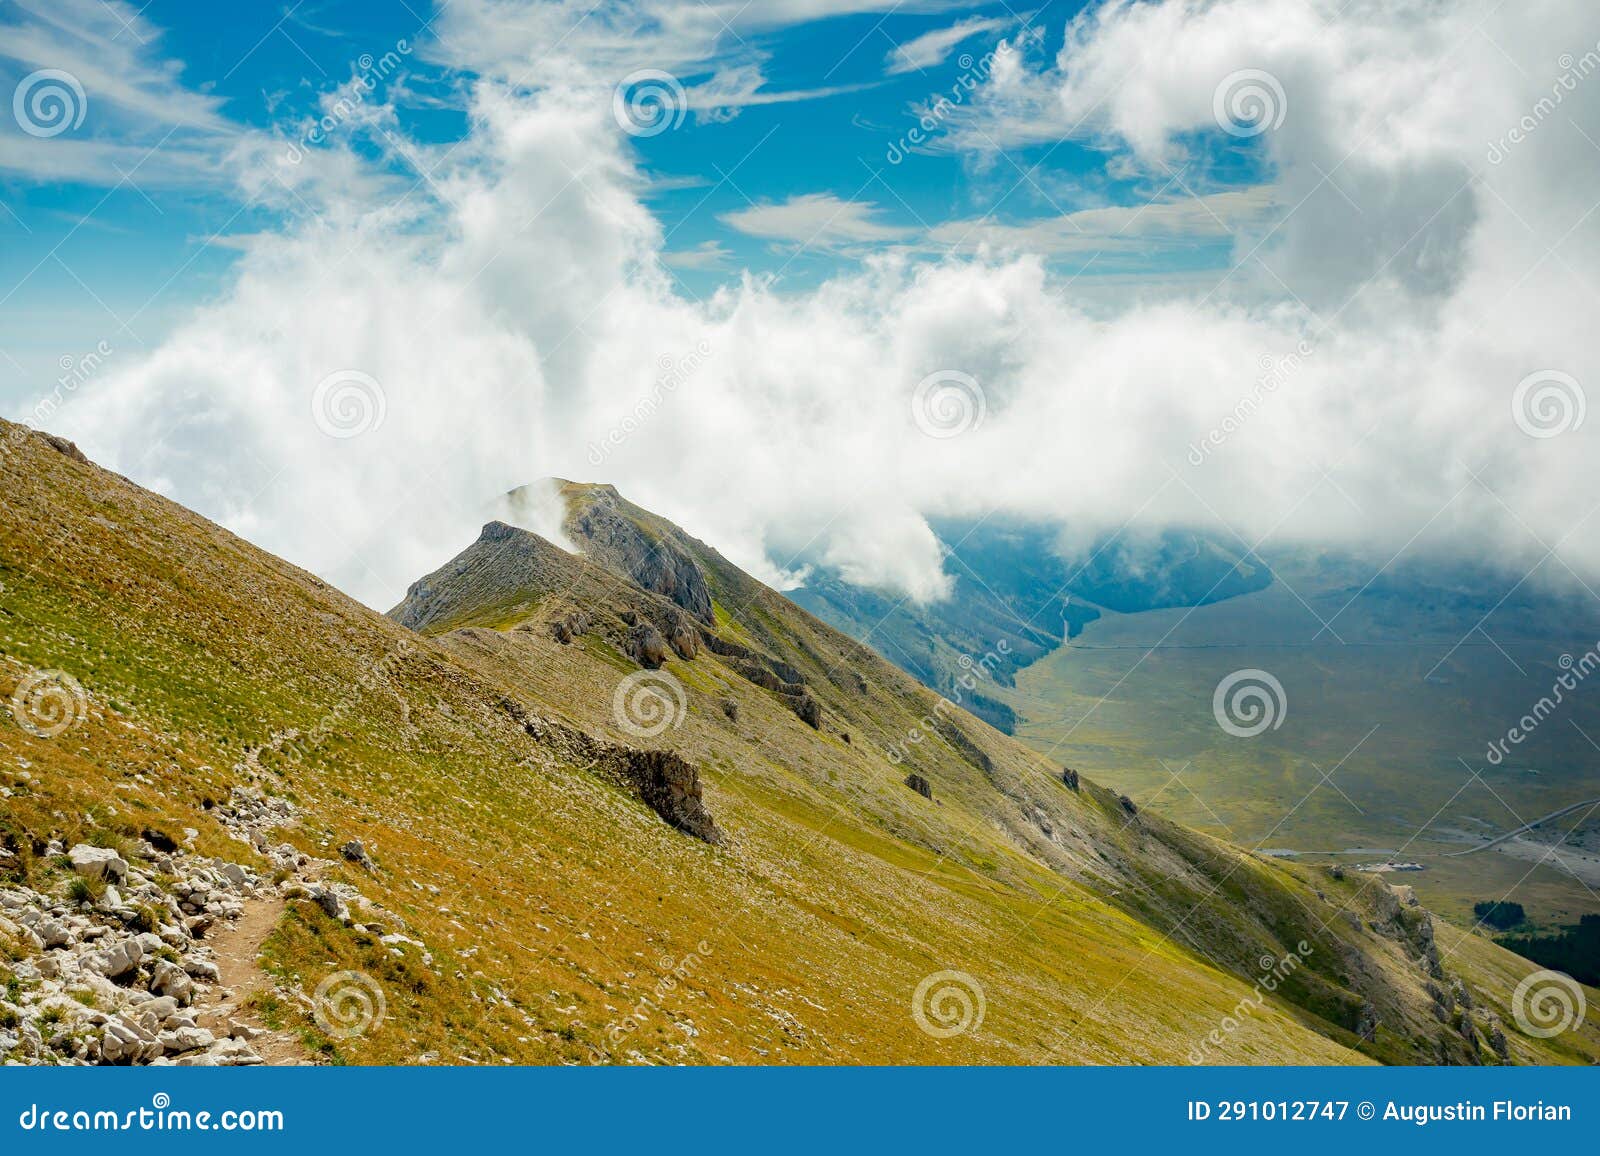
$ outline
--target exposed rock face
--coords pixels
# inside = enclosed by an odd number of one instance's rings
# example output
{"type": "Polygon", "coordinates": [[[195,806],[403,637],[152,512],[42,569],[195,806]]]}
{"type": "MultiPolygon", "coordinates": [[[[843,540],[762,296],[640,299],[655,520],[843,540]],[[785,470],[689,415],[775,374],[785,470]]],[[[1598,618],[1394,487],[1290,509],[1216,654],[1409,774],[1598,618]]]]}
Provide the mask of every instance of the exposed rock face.
{"type": "Polygon", "coordinates": [[[800,671],[795,667],[709,632],[702,636],[707,649],[720,656],[729,667],[754,684],[781,695],[800,719],[814,729],[821,730],[822,716],[821,705],[806,685],[800,671]]]}
{"type": "Polygon", "coordinates": [[[1135,803],[1126,794],[1119,797],[1118,802],[1122,809],[1130,816],[1136,816],[1138,813],[1138,809],[1135,803]]]}
{"type": "Polygon", "coordinates": [[[907,787],[931,801],[933,792],[930,782],[923,775],[913,772],[906,776],[904,783],[907,787]]]}
{"type": "Polygon", "coordinates": [[[678,656],[686,660],[692,660],[699,654],[701,636],[688,615],[674,611],[667,618],[662,628],[669,644],[678,656]]]}
{"type": "Polygon", "coordinates": [[[668,649],[667,642],[653,624],[641,622],[630,630],[627,641],[627,650],[631,657],[648,669],[658,669],[666,660],[668,649]]]}
{"type": "Polygon", "coordinates": [[[574,610],[554,620],[550,624],[552,635],[559,643],[568,644],[588,632],[592,624],[589,614],[581,610],[574,610]]]}
{"type": "Polygon", "coordinates": [[[566,527],[591,559],[649,591],[664,596],[707,625],[713,625],[712,599],[703,573],[688,554],[664,538],[652,538],[632,520],[618,513],[614,489],[608,500],[585,505],[571,516],[566,527]]]}
{"type": "Polygon", "coordinates": [[[1080,780],[1078,772],[1070,768],[1063,767],[1061,774],[1062,782],[1068,789],[1074,792],[1078,792],[1080,788],[1080,780]]]}
{"type": "Polygon", "coordinates": [[[611,747],[601,765],[608,767],[638,794],[641,800],[672,826],[712,844],[722,843],[722,836],[704,805],[697,769],[674,752],[637,750],[625,747],[611,747]]]}
{"type": "Polygon", "coordinates": [[[509,698],[500,700],[499,707],[529,736],[558,750],[576,765],[585,765],[635,795],[672,827],[712,844],[720,844],[724,838],[704,804],[697,768],[672,751],[644,750],[600,740],[577,729],[532,713],[509,698]]]}

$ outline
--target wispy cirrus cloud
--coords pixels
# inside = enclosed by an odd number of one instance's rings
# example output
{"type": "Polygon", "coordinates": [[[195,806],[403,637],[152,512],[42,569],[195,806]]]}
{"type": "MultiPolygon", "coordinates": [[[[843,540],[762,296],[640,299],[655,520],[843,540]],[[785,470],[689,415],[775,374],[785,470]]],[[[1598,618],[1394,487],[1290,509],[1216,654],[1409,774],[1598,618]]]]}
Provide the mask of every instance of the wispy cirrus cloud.
{"type": "Polygon", "coordinates": [[[22,115],[0,118],[0,169],[32,181],[115,185],[139,168],[138,182],[157,186],[225,183],[219,162],[241,130],[226,117],[221,99],[184,82],[184,64],[163,54],[161,34],[136,7],[121,0],[58,0],[46,5],[33,0],[14,0],[0,9],[0,89],[11,95],[22,115]],[[157,146],[163,151],[160,164],[140,165],[157,146]]]}
{"type": "Polygon", "coordinates": [[[997,32],[1015,24],[1016,20],[1004,17],[988,18],[977,17],[959,21],[950,26],[929,31],[896,46],[884,60],[888,74],[892,76],[934,67],[943,63],[958,45],[980,34],[997,32]]]}

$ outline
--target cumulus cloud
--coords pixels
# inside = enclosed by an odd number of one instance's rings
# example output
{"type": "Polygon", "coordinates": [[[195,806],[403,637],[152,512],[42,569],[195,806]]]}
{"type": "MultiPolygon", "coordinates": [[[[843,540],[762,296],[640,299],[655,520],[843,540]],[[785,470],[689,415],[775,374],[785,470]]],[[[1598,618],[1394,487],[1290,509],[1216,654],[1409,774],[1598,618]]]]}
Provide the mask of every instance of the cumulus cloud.
{"type": "MultiPolygon", "coordinates": [[[[251,245],[236,286],[148,357],[105,373],[67,412],[87,449],[380,606],[471,540],[490,495],[545,474],[608,480],[775,582],[812,560],[924,599],[947,589],[927,515],[1007,510],[1095,529],[1199,522],[1255,541],[1351,543],[1379,551],[1443,547],[1507,565],[1532,564],[1550,549],[1589,582],[1600,569],[1592,421],[1548,437],[1563,398],[1600,380],[1592,329],[1597,289],[1600,77],[1560,81],[1600,39],[1600,15],[1585,5],[1498,6],[1268,0],[1102,4],[1075,23],[1055,59],[1017,58],[979,104],[989,130],[1006,131],[1023,107],[1049,109],[1028,138],[1076,140],[1160,184],[1187,165],[1215,174],[1227,160],[1270,175],[1195,207],[1178,188],[1146,212],[1206,218],[1233,247],[1234,267],[1202,288],[1182,283],[1097,316],[1023,232],[938,259],[897,244],[803,293],[747,275],[700,303],[675,293],[629,140],[610,118],[611,73],[591,74],[570,61],[532,91],[487,74],[472,90],[470,139],[448,155],[427,156],[438,193],[423,210],[357,201],[251,245]],[[352,369],[382,386],[383,421],[353,437],[329,436],[313,409],[321,381],[352,369]],[[1287,102],[1281,120],[1219,124],[1217,92],[1237,73],[1269,74],[1287,102]]],[[[742,222],[788,240],[852,203],[797,199],[742,222]]],[[[462,0],[450,9],[452,52],[495,44],[500,68],[509,38],[474,34],[462,0]]],[[[881,222],[859,206],[844,210],[861,240],[892,241],[881,222]]]]}

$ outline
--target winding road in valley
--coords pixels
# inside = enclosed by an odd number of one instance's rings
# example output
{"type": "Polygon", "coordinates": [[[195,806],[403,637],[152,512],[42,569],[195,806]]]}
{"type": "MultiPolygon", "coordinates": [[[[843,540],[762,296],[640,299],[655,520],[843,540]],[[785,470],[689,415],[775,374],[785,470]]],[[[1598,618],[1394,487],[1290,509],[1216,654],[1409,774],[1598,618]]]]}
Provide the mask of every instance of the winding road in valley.
{"type": "Polygon", "coordinates": [[[1519,835],[1536,828],[1545,823],[1587,806],[1600,808],[1600,797],[1572,804],[1552,812],[1484,843],[1459,851],[1446,853],[1446,857],[1457,857],[1492,848],[1519,835]]]}

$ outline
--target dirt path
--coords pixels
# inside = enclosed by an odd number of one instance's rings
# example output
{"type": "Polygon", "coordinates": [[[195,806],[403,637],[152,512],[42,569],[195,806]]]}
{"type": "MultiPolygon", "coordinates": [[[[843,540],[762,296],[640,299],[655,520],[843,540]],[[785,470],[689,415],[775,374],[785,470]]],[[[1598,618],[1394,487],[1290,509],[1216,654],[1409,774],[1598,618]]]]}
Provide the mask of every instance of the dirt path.
{"type": "Polygon", "coordinates": [[[214,950],[222,982],[204,995],[195,1005],[199,1023],[221,1038],[229,1036],[231,1024],[242,1024],[261,1033],[250,1040],[251,1046],[268,1065],[298,1065],[312,1062],[305,1050],[287,1033],[269,1031],[245,1005],[254,993],[271,987],[272,981],[259,965],[260,951],[286,909],[281,898],[249,899],[237,921],[216,924],[205,940],[214,950]]]}

